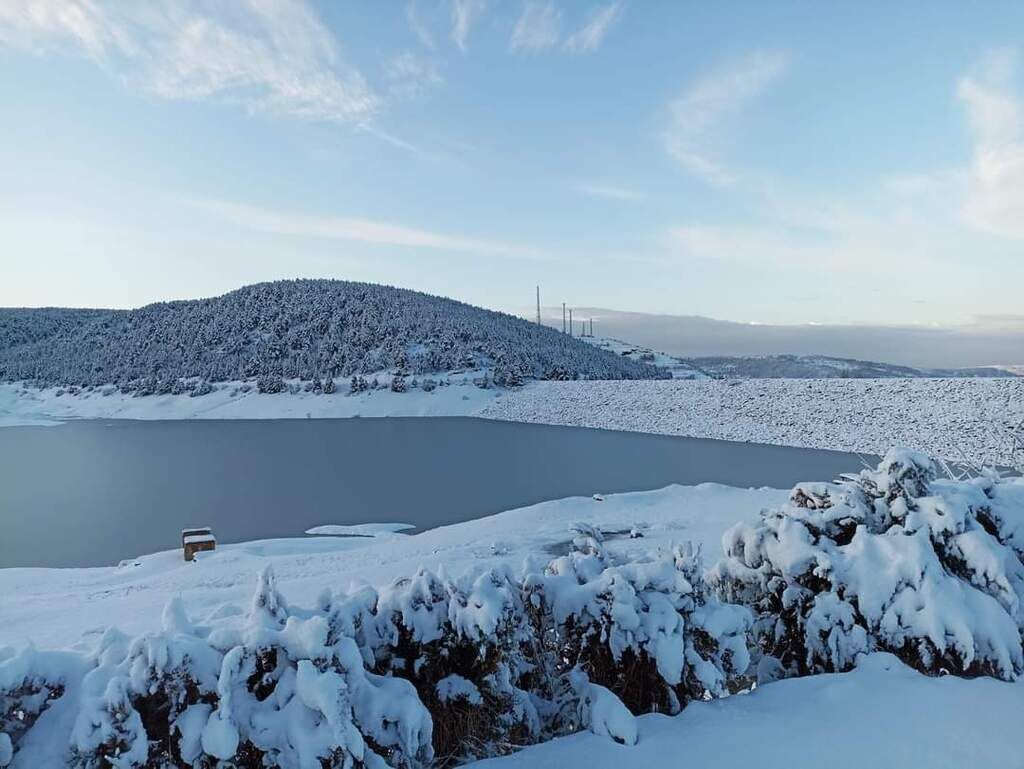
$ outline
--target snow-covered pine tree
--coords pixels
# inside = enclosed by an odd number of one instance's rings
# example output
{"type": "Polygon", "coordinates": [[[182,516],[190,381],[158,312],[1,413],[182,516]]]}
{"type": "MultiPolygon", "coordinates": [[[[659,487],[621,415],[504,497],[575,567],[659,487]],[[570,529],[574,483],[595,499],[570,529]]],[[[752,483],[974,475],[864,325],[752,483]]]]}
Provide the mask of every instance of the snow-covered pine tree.
{"type": "Polygon", "coordinates": [[[1009,680],[1024,671],[1021,631],[1024,621],[1024,485],[1020,480],[1002,480],[992,474],[966,481],[938,479],[933,461],[920,453],[893,448],[876,468],[834,483],[799,483],[782,509],[764,512],[758,524],[737,524],[723,538],[727,556],[713,570],[712,580],[723,597],[750,605],[756,611],[755,638],[761,654],[760,675],[768,677],[848,670],[861,652],[888,651],[926,674],[988,675],[1009,680]]]}

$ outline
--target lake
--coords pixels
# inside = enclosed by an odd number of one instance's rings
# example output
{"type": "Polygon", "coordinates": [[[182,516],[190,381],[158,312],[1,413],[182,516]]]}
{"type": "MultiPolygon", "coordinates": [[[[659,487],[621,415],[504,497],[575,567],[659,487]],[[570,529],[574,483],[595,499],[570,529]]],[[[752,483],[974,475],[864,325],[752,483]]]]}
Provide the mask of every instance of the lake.
{"type": "Polygon", "coordinates": [[[710,481],[740,486],[790,487],[799,480],[827,480],[862,467],[857,455],[809,449],[454,417],[286,420],[78,421],[55,427],[0,427],[0,567],[112,565],[125,558],[180,546],[180,529],[194,525],[210,525],[221,542],[300,535],[314,525],[405,521],[423,529],[458,522],[553,498],[658,488],[672,483],[693,484],[710,481]]]}

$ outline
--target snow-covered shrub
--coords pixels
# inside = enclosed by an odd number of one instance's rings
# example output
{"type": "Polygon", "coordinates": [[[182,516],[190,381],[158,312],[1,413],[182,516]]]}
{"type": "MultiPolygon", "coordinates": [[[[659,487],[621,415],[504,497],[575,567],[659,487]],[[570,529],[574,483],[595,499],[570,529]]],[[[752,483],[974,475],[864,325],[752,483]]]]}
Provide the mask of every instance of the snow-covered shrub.
{"type": "Polygon", "coordinates": [[[398,393],[402,393],[406,392],[408,388],[405,376],[400,373],[396,373],[391,379],[390,386],[391,391],[398,393]]]}
{"type": "Polygon", "coordinates": [[[276,589],[272,572],[263,572],[249,612],[240,627],[213,631],[192,626],[179,603],[172,601],[165,610],[163,631],[131,641],[110,632],[81,682],[80,705],[69,740],[67,764],[76,769],[134,769],[180,766],[226,769],[305,769],[309,767],[418,767],[431,761],[431,718],[410,682],[369,672],[357,642],[351,636],[335,632],[327,618],[316,612],[292,612],[276,589]]]}
{"type": "Polygon", "coordinates": [[[375,664],[377,671],[409,680],[432,715],[434,724],[434,750],[440,764],[508,752],[509,746],[535,741],[540,731],[539,717],[529,695],[516,685],[526,665],[520,648],[529,640],[518,584],[505,572],[491,570],[459,580],[443,579],[422,568],[410,579],[399,580],[381,593],[377,606],[375,664]]]}
{"type": "Polygon", "coordinates": [[[70,652],[42,651],[29,647],[16,652],[12,649],[0,649],[0,767],[8,766],[18,751],[23,738],[46,713],[53,703],[63,696],[69,687],[74,687],[88,668],[81,656],[70,652]]]}
{"type": "Polygon", "coordinates": [[[1009,679],[1024,671],[1021,632],[1024,622],[1024,486],[1020,481],[1002,480],[991,474],[968,481],[937,479],[934,464],[923,454],[894,448],[876,468],[837,482],[798,484],[784,508],[764,512],[758,525],[738,524],[722,538],[727,557],[714,569],[713,580],[724,597],[751,605],[757,613],[755,632],[763,674],[786,675],[849,670],[860,652],[888,651],[928,674],[988,675],[1009,679]]]}
{"type": "MultiPolygon", "coordinates": [[[[552,695],[556,703],[580,689],[569,676],[582,669],[589,683],[610,690],[634,714],[655,712],[678,713],[690,699],[726,695],[728,680],[745,672],[749,661],[746,638],[751,619],[748,609],[722,603],[710,595],[703,583],[700,556],[689,547],[678,547],[668,553],[612,564],[595,532],[577,526],[573,552],[552,561],[543,574],[527,575],[525,586],[536,637],[545,647],[546,678],[553,684],[552,695]]],[[[565,720],[563,708],[554,721],[565,720]]]]}
{"type": "Polygon", "coordinates": [[[277,394],[285,391],[286,387],[285,383],[279,375],[269,374],[261,375],[257,380],[257,389],[259,393],[268,394],[277,394]]]}
{"type": "Polygon", "coordinates": [[[189,391],[189,395],[193,397],[199,397],[213,392],[213,387],[206,379],[202,379],[194,383],[194,384],[189,391]]]}

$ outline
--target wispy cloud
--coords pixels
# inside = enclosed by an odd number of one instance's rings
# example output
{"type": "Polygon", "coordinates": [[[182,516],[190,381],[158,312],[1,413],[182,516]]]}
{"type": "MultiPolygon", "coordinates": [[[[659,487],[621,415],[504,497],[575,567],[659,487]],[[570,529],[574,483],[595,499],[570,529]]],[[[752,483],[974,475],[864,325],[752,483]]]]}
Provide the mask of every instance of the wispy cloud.
{"type": "Polygon", "coordinates": [[[432,51],[435,47],[434,37],[430,29],[421,17],[417,0],[409,0],[406,6],[406,19],[410,29],[422,45],[432,51]]]}
{"type": "Polygon", "coordinates": [[[433,88],[443,85],[444,81],[433,62],[410,52],[404,52],[393,57],[384,64],[384,74],[389,84],[389,89],[392,94],[400,98],[415,98],[421,96],[433,88]]]}
{"type": "Polygon", "coordinates": [[[359,218],[312,215],[279,211],[262,207],[214,199],[185,199],[184,203],[235,225],[256,231],[278,235],[358,242],[369,244],[443,250],[493,256],[536,259],[545,257],[532,249],[491,239],[412,228],[388,222],[359,218]]]}
{"type": "Polygon", "coordinates": [[[513,51],[536,52],[549,49],[557,45],[561,35],[561,11],[545,0],[529,0],[524,5],[521,13],[513,29],[509,42],[509,48],[513,51]]]}
{"type": "Polygon", "coordinates": [[[599,49],[608,33],[621,16],[623,11],[623,3],[617,0],[606,5],[597,7],[591,14],[587,22],[580,28],[569,36],[564,43],[565,50],[576,53],[590,53],[599,49]]]}
{"type": "Polygon", "coordinates": [[[1017,60],[1016,51],[1000,50],[989,53],[974,73],[961,79],[957,87],[957,96],[966,111],[974,145],[967,189],[967,198],[961,215],[968,224],[982,231],[1013,238],[1024,238],[1024,106],[1019,92],[1014,88],[1017,60]]]}
{"type": "Polygon", "coordinates": [[[486,0],[452,0],[451,12],[452,24],[451,36],[453,41],[461,50],[466,51],[468,38],[472,28],[482,15],[487,5],[486,0]]]}
{"type": "Polygon", "coordinates": [[[239,104],[247,109],[340,123],[357,124],[369,119],[378,109],[379,99],[358,70],[345,63],[335,39],[311,9],[301,0],[249,0],[229,5],[203,3],[196,0],[157,0],[143,4],[113,0],[21,0],[0,5],[0,44],[41,53],[78,53],[93,59],[117,77],[162,99],[216,100],[239,104]]]}
{"type": "Polygon", "coordinates": [[[617,186],[600,184],[580,183],[571,185],[571,188],[575,191],[588,196],[620,201],[636,201],[641,200],[644,196],[640,193],[631,189],[617,186]]]}
{"type": "Polygon", "coordinates": [[[702,77],[689,86],[683,94],[669,105],[670,123],[665,135],[666,149],[684,168],[716,184],[729,184],[734,177],[716,157],[712,134],[722,121],[751,101],[773,82],[785,73],[788,66],[788,58],[785,54],[760,52],[749,55],[734,63],[702,77]]]}

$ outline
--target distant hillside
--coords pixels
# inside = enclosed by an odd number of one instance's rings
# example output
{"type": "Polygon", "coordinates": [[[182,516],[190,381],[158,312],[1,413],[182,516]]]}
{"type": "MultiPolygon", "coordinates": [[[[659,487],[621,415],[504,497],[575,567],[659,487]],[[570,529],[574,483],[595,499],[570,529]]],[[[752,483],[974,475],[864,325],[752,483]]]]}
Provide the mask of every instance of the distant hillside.
{"type": "Polygon", "coordinates": [[[0,381],[29,381],[41,386],[115,384],[126,390],[158,392],[194,389],[198,383],[262,378],[315,380],[388,370],[423,374],[469,368],[492,368],[495,383],[513,384],[522,379],[631,379],[667,377],[661,369],[600,350],[556,331],[512,316],[413,291],[371,284],[329,280],[296,280],[251,285],[216,298],[153,304],[136,310],[0,309],[0,381]]]}
{"type": "Polygon", "coordinates": [[[983,367],[948,369],[923,369],[906,366],[844,358],[816,355],[725,356],[679,357],[607,337],[579,337],[585,342],[632,360],[648,363],[663,369],[676,379],[703,379],[712,378],[735,379],[761,379],[784,378],[808,379],[835,378],[914,378],[937,377],[965,378],[970,377],[994,378],[1020,376],[1024,370],[1014,371],[1012,367],[983,367]]]}
{"type": "MultiPolygon", "coordinates": [[[[596,335],[620,339],[687,360],[705,357],[742,357],[787,355],[812,356],[863,361],[884,361],[925,370],[1024,366],[1024,314],[981,319],[975,324],[948,327],[914,326],[820,325],[813,324],[785,325],[738,323],[697,316],[663,315],[619,311],[593,307],[574,307],[574,318],[593,319],[596,335]]],[[[561,308],[546,308],[545,323],[561,328],[561,308]]]]}
{"type": "Polygon", "coordinates": [[[861,360],[814,355],[775,355],[771,356],[732,357],[703,357],[683,359],[683,362],[714,376],[724,378],[876,378],[967,377],[1015,377],[1013,372],[993,367],[984,367],[949,369],[925,369],[861,360]]]}

